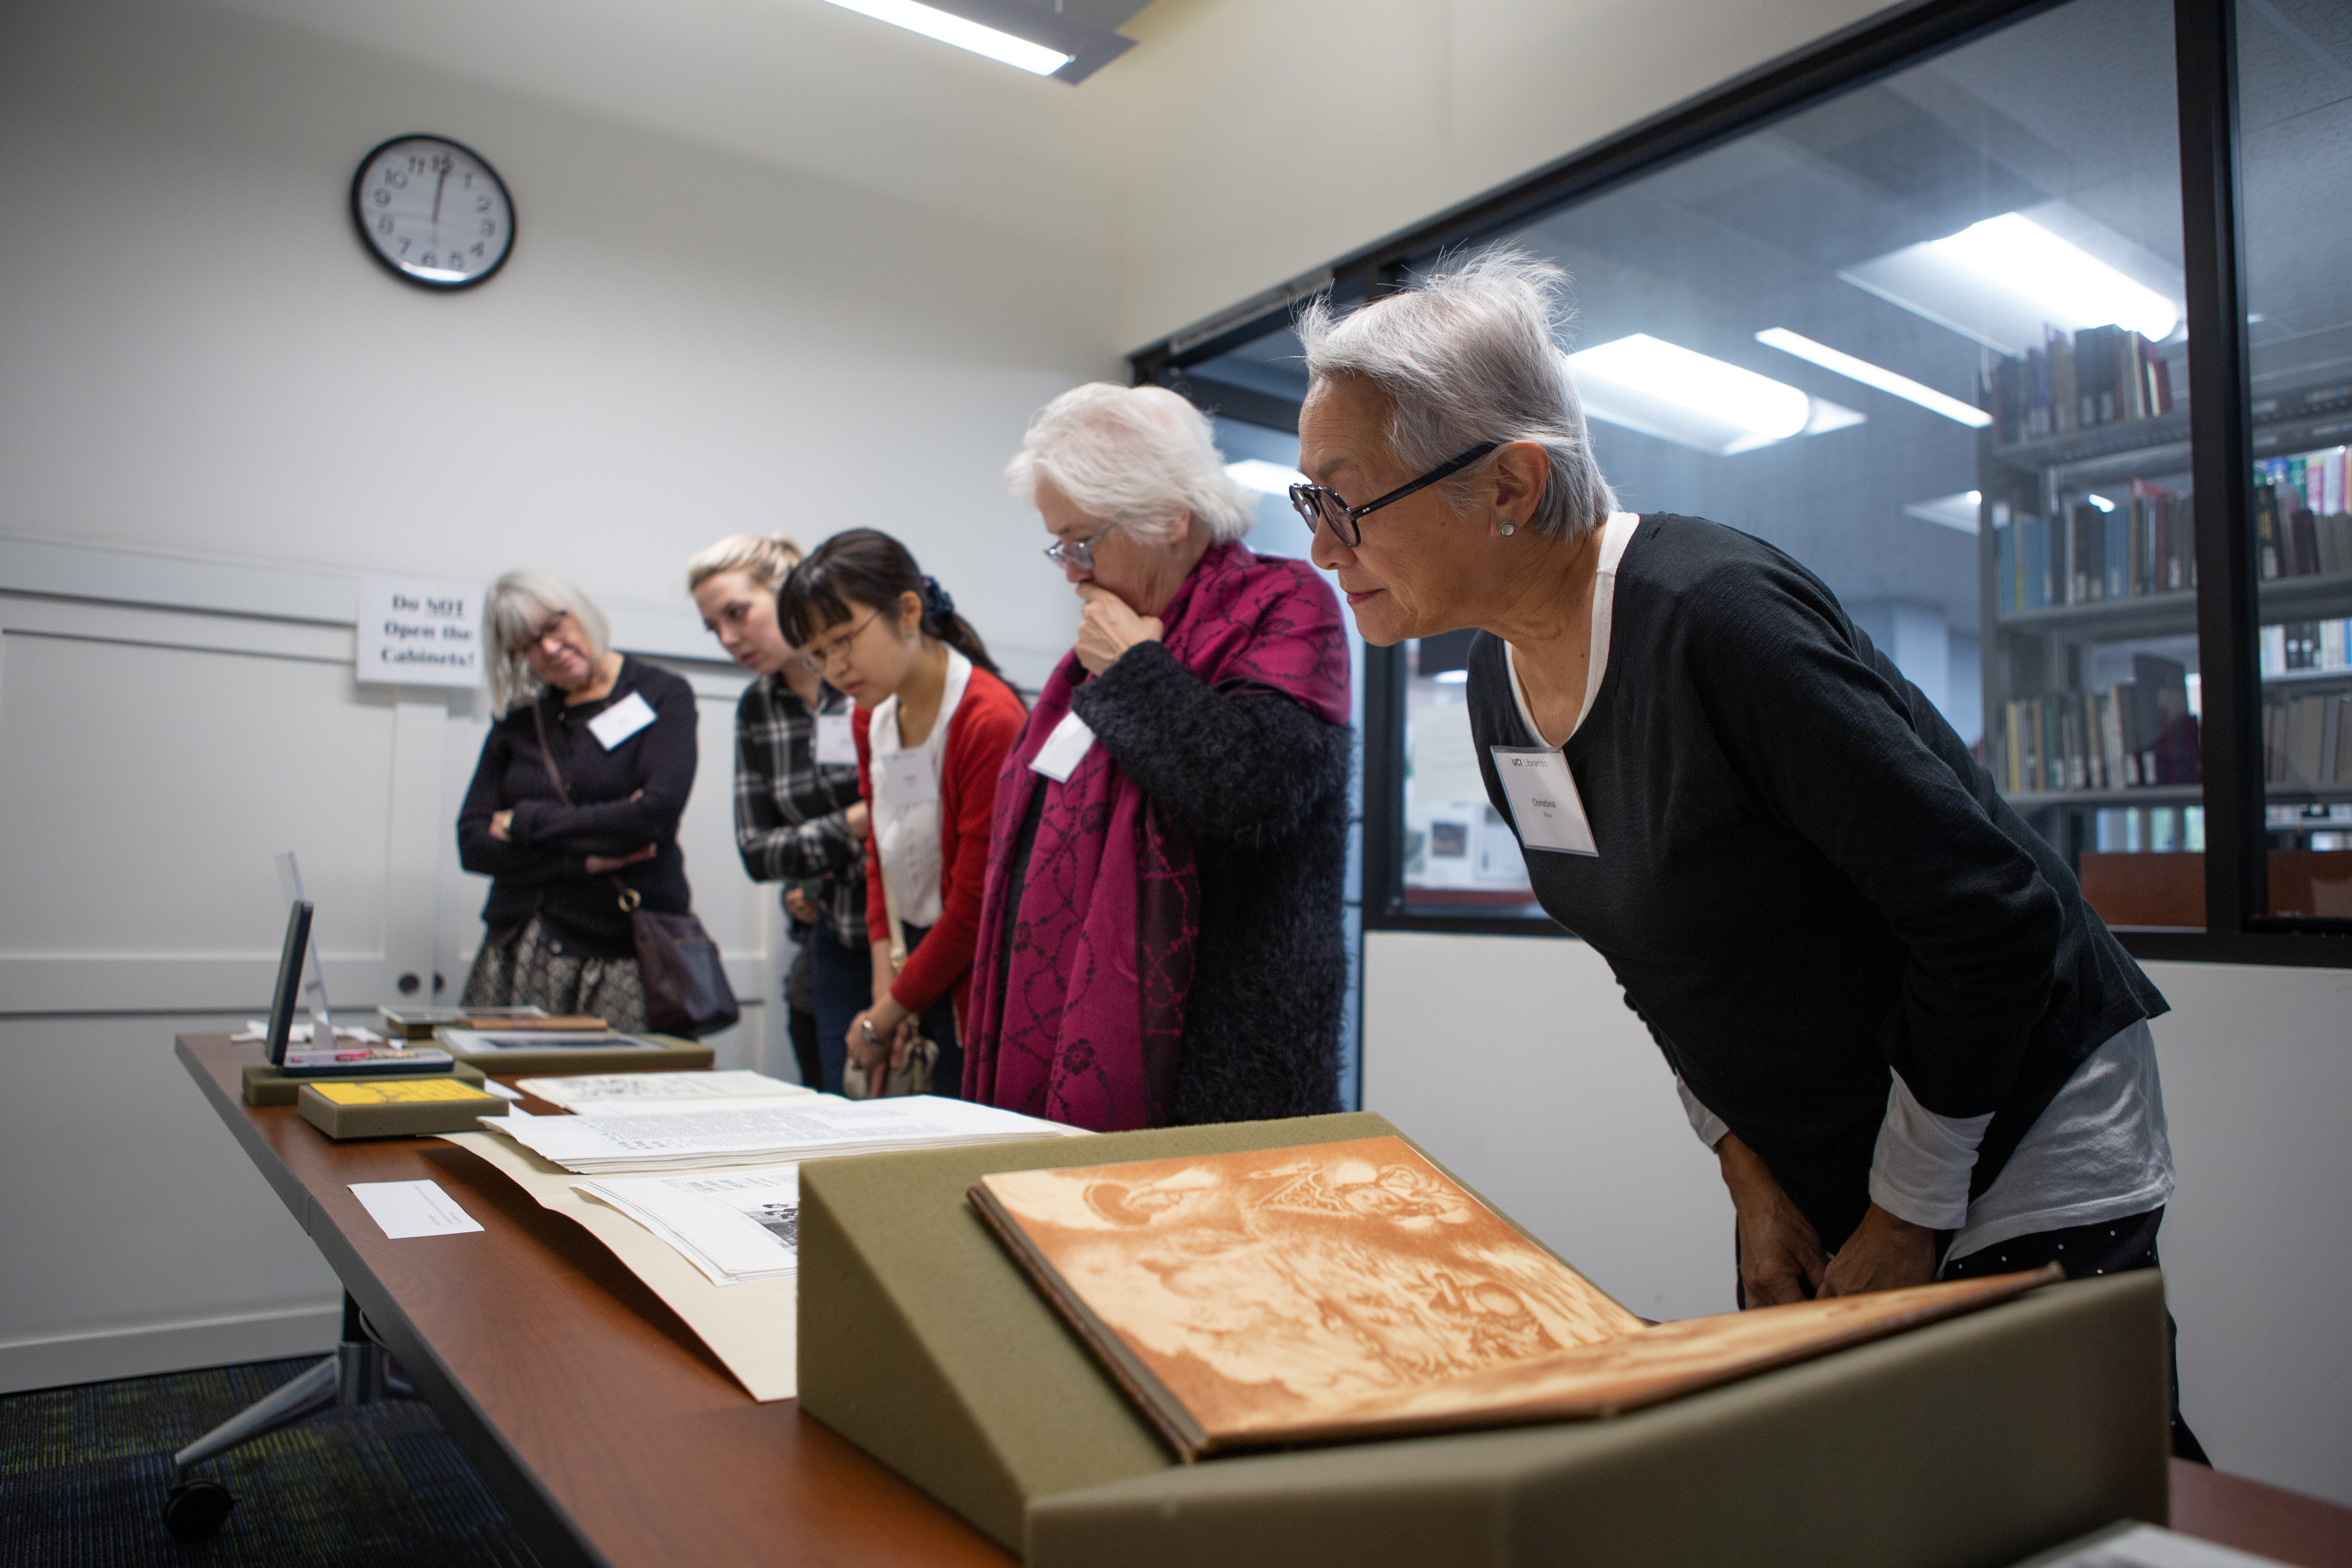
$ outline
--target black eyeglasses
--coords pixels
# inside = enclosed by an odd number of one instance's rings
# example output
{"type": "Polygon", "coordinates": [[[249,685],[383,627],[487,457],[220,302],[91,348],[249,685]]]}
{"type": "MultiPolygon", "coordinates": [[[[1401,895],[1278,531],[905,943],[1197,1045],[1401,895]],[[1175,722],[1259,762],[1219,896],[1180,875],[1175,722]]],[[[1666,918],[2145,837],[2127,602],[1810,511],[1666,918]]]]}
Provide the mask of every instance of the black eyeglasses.
{"type": "Polygon", "coordinates": [[[1294,507],[1312,532],[1320,524],[1328,524],[1340,542],[1353,549],[1360,541],[1360,520],[1367,514],[1402,500],[1459,471],[1497,449],[1500,443],[1490,441],[1475,446],[1402,487],[1360,506],[1349,508],[1337,492],[1326,487],[1308,484],[1292,485],[1287,492],[1294,507]]]}

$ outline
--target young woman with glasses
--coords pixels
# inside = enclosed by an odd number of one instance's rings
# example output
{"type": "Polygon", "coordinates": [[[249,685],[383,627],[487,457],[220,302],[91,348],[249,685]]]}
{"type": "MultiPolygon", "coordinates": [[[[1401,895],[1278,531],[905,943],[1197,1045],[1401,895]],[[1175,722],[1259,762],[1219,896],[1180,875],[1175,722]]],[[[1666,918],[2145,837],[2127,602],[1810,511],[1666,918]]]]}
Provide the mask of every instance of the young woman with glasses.
{"type": "Polygon", "coordinates": [[[777,606],[783,637],[803,649],[809,667],[852,700],[860,791],[872,811],[866,854],[871,1004],[848,1025],[841,1043],[875,1087],[906,1053],[916,1024],[940,1049],[929,1092],[956,1096],[963,1076],[959,1018],[970,998],[972,957],[998,773],[1025,715],[1019,699],[1000,678],[980,637],[899,542],[877,531],[859,528],[835,536],[818,547],[788,578],[777,606]],[[893,963],[893,906],[906,947],[903,966],[893,963]]]}

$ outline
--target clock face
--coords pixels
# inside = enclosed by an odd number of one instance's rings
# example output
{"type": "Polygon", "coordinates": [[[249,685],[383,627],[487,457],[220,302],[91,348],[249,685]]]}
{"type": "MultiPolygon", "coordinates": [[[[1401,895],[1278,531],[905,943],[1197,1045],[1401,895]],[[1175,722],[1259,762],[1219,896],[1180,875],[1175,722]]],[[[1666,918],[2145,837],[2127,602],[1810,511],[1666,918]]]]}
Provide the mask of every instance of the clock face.
{"type": "Polygon", "coordinates": [[[352,195],[354,219],[373,254],[396,274],[421,287],[453,290],[478,284],[497,271],[510,252],[514,230],[513,206],[503,183],[482,159],[457,142],[431,136],[405,136],[388,141],[372,152],[355,174],[352,195]]]}

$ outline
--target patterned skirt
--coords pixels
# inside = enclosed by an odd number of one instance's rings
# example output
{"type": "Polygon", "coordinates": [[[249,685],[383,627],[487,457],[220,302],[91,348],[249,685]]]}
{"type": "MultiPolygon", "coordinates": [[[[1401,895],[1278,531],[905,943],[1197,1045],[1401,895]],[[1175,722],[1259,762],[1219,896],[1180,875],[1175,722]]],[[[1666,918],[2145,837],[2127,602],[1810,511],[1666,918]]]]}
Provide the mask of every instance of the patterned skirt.
{"type": "Polygon", "coordinates": [[[643,1033],[647,1026],[641,973],[635,957],[604,958],[585,953],[552,935],[541,918],[535,916],[505,943],[483,943],[463,990],[463,1006],[537,1005],[554,1015],[584,1015],[601,1017],[616,1033],[643,1033]]]}

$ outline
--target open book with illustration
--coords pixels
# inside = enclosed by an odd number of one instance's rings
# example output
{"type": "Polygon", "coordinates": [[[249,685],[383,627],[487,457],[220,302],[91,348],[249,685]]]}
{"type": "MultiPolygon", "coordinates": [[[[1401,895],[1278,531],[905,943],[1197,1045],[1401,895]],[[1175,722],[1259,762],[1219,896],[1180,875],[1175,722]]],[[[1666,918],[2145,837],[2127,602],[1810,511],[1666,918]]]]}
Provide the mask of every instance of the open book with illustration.
{"type": "Polygon", "coordinates": [[[1186,1461],[1243,1448],[1601,1416],[1650,1405],[2005,1300],[2062,1277],[2058,1268],[1790,1305],[1649,1326],[1461,1188],[1400,1138],[1382,1137],[1287,1149],[988,1175],[970,1191],[974,1205],[1027,1273],[1186,1461]]]}

